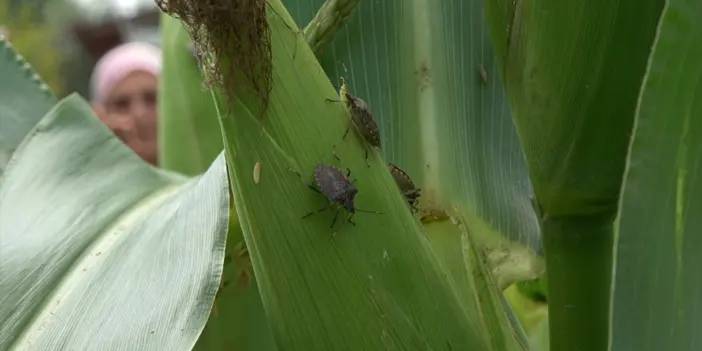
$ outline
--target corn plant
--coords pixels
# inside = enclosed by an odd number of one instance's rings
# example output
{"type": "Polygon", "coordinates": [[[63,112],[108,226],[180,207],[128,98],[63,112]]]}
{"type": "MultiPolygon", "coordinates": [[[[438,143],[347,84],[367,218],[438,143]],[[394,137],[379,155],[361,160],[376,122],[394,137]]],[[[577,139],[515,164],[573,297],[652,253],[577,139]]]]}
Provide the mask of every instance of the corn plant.
{"type": "Polygon", "coordinates": [[[696,238],[702,128],[702,44],[702,4],[692,0],[590,1],[577,4],[558,1],[299,0],[199,1],[156,1],[163,10],[164,71],[160,91],[160,158],[166,171],[146,166],[101,125],[81,98],[74,95],[58,101],[6,42],[0,43],[0,322],[0,349],[117,349],[384,350],[696,350],[697,302],[702,298],[694,270],[701,244],[696,238]],[[350,173],[348,186],[356,187],[355,214],[326,210],[329,200],[308,186],[326,187],[312,176],[319,164],[350,173]],[[338,90],[342,87],[365,101],[379,123],[380,147],[370,147],[357,130],[338,90]],[[390,161],[404,169],[421,191],[416,211],[406,202],[387,166],[390,161]],[[536,280],[547,285],[548,317],[520,280],[536,280]]]}

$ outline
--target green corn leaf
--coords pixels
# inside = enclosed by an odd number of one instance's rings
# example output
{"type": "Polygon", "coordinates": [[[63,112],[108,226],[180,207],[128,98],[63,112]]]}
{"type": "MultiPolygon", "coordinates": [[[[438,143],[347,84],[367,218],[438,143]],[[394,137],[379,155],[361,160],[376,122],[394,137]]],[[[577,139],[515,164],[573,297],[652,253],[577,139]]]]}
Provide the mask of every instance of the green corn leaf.
{"type": "Polygon", "coordinates": [[[702,23],[702,2],[691,0],[672,0],[667,2],[661,21],[639,100],[633,140],[631,144],[617,225],[616,266],[613,299],[611,350],[702,350],[702,340],[699,336],[699,326],[702,321],[702,312],[699,308],[702,295],[699,267],[702,262],[700,254],[702,247],[702,222],[699,215],[702,211],[702,112],[702,23]]]}
{"type": "MultiPolygon", "coordinates": [[[[214,103],[205,85],[188,35],[180,21],[163,14],[161,20],[164,59],[159,98],[160,108],[159,138],[160,166],[186,174],[200,174],[223,148],[221,132],[214,103]]],[[[256,284],[236,213],[232,211],[226,248],[226,255],[221,285],[205,328],[196,345],[196,350],[222,350],[234,348],[238,350],[274,350],[275,346],[270,328],[264,314],[256,284]]]]}
{"type": "MultiPolygon", "coordinates": [[[[515,281],[537,277],[543,270],[543,263],[533,255],[541,252],[539,230],[530,199],[531,191],[526,169],[496,67],[481,2],[449,1],[362,1],[354,14],[326,48],[321,48],[320,59],[328,75],[335,81],[342,75],[349,84],[352,92],[367,101],[380,125],[384,158],[403,167],[422,189],[421,206],[428,212],[435,212],[445,224],[439,227],[452,228],[447,216],[470,218],[465,224],[489,258],[487,262],[500,288],[515,281]]],[[[285,0],[300,24],[306,24],[323,1],[285,0]]],[[[454,230],[442,234],[429,230],[434,247],[451,247],[459,238],[454,230]]],[[[435,252],[446,262],[462,261],[460,251],[449,250],[435,252]]]]}
{"type": "Polygon", "coordinates": [[[454,280],[456,290],[461,296],[462,307],[466,310],[466,314],[478,321],[481,328],[480,332],[488,338],[490,350],[528,350],[526,338],[521,327],[511,313],[511,309],[503,305],[507,303],[501,295],[501,290],[493,279],[493,274],[489,270],[487,252],[473,242],[464,220],[454,220],[429,223],[425,227],[434,251],[443,261],[454,280]]]}
{"type": "Polygon", "coordinates": [[[276,349],[271,329],[265,316],[257,286],[253,273],[247,250],[244,244],[241,229],[235,212],[230,218],[223,272],[220,288],[215,299],[213,307],[206,325],[196,345],[194,350],[230,350],[228,349],[263,351],[276,349]]]}
{"type": "Polygon", "coordinates": [[[204,172],[223,149],[221,134],[214,105],[204,84],[194,51],[187,34],[180,22],[163,14],[161,21],[163,56],[163,65],[159,88],[159,167],[189,175],[196,175],[204,172]]]}
{"type": "Polygon", "coordinates": [[[0,84],[0,122],[0,176],[1,176],[12,154],[24,137],[34,126],[38,121],[51,107],[56,101],[55,97],[23,58],[13,50],[8,42],[0,36],[0,76],[3,80],[0,84]]]}
{"type": "Polygon", "coordinates": [[[190,180],[152,168],[119,141],[94,115],[85,101],[74,95],[59,102],[28,134],[13,156],[0,182],[0,349],[33,349],[48,350],[66,348],[84,349],[187,350],[194,345],[208,317],[220,281],[228,218],[228,195],[224,164],[222,156],[202,177],[190,180]]]}
{"type": "Polygon", "coordinates": [[[252,269],[248,251],[244,243],[241,229],[236,212],[232,209],[230,213],[226,250],[220,287],[214,302],[213,308],[206,325],[194,349],[199,350],[226,350],[230,349],[263,351],[276,349],[271,329],[264,313],[256,282],[252,269]]]}
{"type": "MultiPolygon", "coordinates": [[[[513,311],[518,317],[525,332],[528,336],[529,350],[534,351],[545,351],[549,350],[548,307],[544,300],[537,299],[525,293],[521,287],[514,285],[504,291],[505,296],[510,302],[513,307],[513,311]]],[[[543,279],[538,282],[543,282],[543,279]]]]}
{"type": "Polygon", "coordinates": [[[412,216],[379,155],[372,149],[367,167],[361,142],[354,134],[342,139],[349,118],[343,105],[324,101],[337,95],[299,31],[285,14],[285,9],[272,1],[268,16],[272,31],[273,77],[270,102],[264,115],[260,116],[260,99],[239,92],[231,105],[218,97],[234,195],[265,309],[279,347],[295,350],[422,349],[490,349],[475,316],[468,315],[462,299],[442,263],[437,260],[418,223],[412,216]],[[334,209],[302,219],[303,215],[323,207],[328,200],[307,188],[315,166],[321,163],[349,169],[359,191],[355,204],[358,208],[379,211],[383,214],[356,213],[354,225],[345,221],[346,213],[342,212],[333,228],[334,209]],[[260,165],[260,178],[255,179],[252,174],[256,164],[260,165]]]}
{"type": "MultiPolygon", "coordinates": [[[[527,171],[515,132],[497,68],[485,18],[483,1],[444,0],[439,2],[424,0],[390,0],[386,1],[361,1],[347,24],[323,50],[320,59],[327,73],[335,82],[343,76],[351,88],[352,93],[367,101],[380,125],[384,158],[404,169],[422,189],[421,205],[428,211],[464,216],[481,222],[475,224],[472,232],[487,229],[482,238],[495,234],[526,246],[538,254],[541,250],[538,224],[529,199],[531,192],[527,171]]],[[[306,24],[324,1],[285,0],[299,24],[306,24]]],[[[531,278],[539,272],[530,272],[531,278]]],[[[501,242],[499,246],[511,246],[501,242]]]]}
{"type": "Polygon", "coordinates": [[[551,331],[550,346],[555,350],[601,350],[607,347],[612,258],[613,228],[629,139],[632,129],[637,97],[664,0],[635,0],[567,2],[552,0],[533,2],[516,2],[496,0],[489,2],[488,15],[517,129],[527,160],[542,222],[548,277],[549,316],[551,331]]]}
{"type": "MultiPolygon", "coordinates": [[[[515,121],[529,164],[535,190],[544,214],[550,217],[615,213],[616,206],[636,98],[662,5],[663,0],[634,1],[618,0],[619,11],[612,11],[612,1],[589,1],[575,5],[554,0],[545,2],[523,4],[505,26],[509,29],[508,46],[502,58],[506,84],[515,114],[515,121]],[[600,174],[596,178],[584,169],[600,174]]],[[[505,41],[504,36],[496,34],[494,39],[499,43],[505,41]]]]}

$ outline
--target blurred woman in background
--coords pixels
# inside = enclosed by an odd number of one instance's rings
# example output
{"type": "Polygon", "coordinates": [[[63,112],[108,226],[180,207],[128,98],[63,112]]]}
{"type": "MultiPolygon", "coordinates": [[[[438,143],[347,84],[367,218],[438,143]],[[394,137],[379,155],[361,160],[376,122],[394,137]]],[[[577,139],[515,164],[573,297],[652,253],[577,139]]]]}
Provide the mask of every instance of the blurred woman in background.
{"type": "Polygon", "coordinates": [[[131,148],[143,159],[153,165],[157,165],[157,97],[158,79],[161,67],[161,51],[156,47],[145,43],[133,42],[120,45],[107,52],[97,63],[93,71],[91,79],[91,97],[94,110],[101,120],[127,145],[131,148]]]}

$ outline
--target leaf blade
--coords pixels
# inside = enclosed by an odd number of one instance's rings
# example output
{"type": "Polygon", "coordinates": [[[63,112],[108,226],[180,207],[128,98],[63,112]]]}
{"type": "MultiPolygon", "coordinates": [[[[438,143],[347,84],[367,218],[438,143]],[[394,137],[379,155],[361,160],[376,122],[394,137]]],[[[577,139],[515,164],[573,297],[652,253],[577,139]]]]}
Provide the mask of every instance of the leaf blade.
{"type": "Polygon", "coordinates": [[[373,151],[366,167],[361,142],[353,136],[341,141],[348,119],[342,106],[325,102],[325,98],[337,95],[300,35],[279,17],[285,10],[274,2],[275,14],[269,13],[268,18],[272,28],[273,86],[266,116],[260,119],[256,113],[256,100],[241,94],[231,107],[234,115],[222,114],[221,119],[225,135],[235,199],[266,312],[271,322],[278,344],[291,349],[359,349],[446,348],[449,344],[455,349],[473,348],[484,349],[484,341],[459,306],[458,297],[443,276],[443,268],[435,258],[399,192],[384,190],[395,186],[388,170],[373,151]],[[321,163],[336,165],[332,154],[334,144],[341,161],[339,168],[349,167],[358,180],[357,207],[382,211],[383,215],[358,214],[356,226],[337,223],[338,234],[332,235],[331,213],[301,219],[306,212],[321,207],[325,201],[305,186],[315,165],[321,163]],[[256,163],[261,165],[260,183],[256,184],[250,175],[256,163]],[[304,178],[300,179],[292,170],[300,172],[304,178]]]}
{"type": "Polygon", "coordinates": [[[702,51],[697,40],[702,34],[702,26],[697,19],[702,13],[700,2],[672,0],[668,2],[663,13],[639,100],[634,135],[632,139],[617,223],[617,236],[615,276],[612,297],[613,301],[611,350],[628,349],[653,350],[661,349],[694,350],[702,347],[696,329],[702,315],[697,303],[702,297],[698,285],[699,250],[702,245],[698,233],[702,224],[695,214],[701,210],[700,198],[702,179],[700,165],[702,126],[699,116],[702,112],[702,51]]]}
{"type": "Polygon", "coordinates": [[[509,2],[494,0],[490,12],[494,37],[499,44],[506,88],[510,98],[515,124],[522,143],[541,216],[548,281],[550,344],[551,348],[580,350],[603,349],[607,346],[612,264],[613,226],[639,89],[663,4],[663,0],[637,1],[588,1],[575,4],[558,1],[531,1],[509,2]],[[582,285],[585,289],[571,289],[582,285]]]}
{"type": "Polygon", "coordinates": [[[93,114],[86,102],[74,95],[63,100],[43,118],[20,146],[0,183],[0,266],[3,272],[0,276],[0,320],[0,347],[55,349],[65,345],[81,348],[146,349],[189,349],[194,344],[206,321],[219,281],[224,250],[228,209],[228,193],[222,157],[203,178],[185,182],[184,178],[156,170],[147,165],[117,140],[93,114]]]}
{"type": "Polygon", "coordinates": [[[41,80],[28,63],[17,53],[13,50],[9,42],[0,36],[0,76],[3,77],[4,84],[0,84],[0,105],[2,109],[0,113],[0,119],[3,123],[0,129],[0,176],[9,161],[13,152],[25,136],[56,101],[56,99],[45,84],[41,80]]]}
{"type": "Polygon", "coordinates": [[[159,85],[159,123],[158,127],[159,155],[159,167],[193,176],[204,172],[223,149],[221,134],[215,108],[204,84],[188,35],[179,21],[164,14],[161,17],[161,24],[163,47],[163,68],[159,85]]]}

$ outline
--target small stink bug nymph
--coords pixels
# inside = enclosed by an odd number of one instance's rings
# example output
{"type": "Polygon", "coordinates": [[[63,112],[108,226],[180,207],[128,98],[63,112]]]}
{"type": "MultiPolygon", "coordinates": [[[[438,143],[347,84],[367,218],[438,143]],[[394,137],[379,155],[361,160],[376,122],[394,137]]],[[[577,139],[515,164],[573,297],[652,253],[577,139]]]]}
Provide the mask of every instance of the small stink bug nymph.
{"type": "Polygon", "coordinates": [[[421,189],[417,188],[407,173],[395,165],[389,162],[388,166],[389,170],[402,194],[403,194],[413,213],[418,211],[417,205],[418,199],[420,196],[421,189]]]}
{"type": "Polygon", "coordinates": [[[321,164],[315,167],[314,174],[314,184],[308,186],[313,190],[325,196],[329,200],[329,204],[319,210],[311,212],[303,216],[302,218],[308,217],[316,213],[322,212],[330,208],[335,208],[336,210],[332,223],[330,227],[333,228],[341,208],[345,209],[349,214],[346,220],[353,225],[355,225],[352,218],[356,211],[372,213],[379,213],[381,212],[363,210],[356,208],[354,204],[354,199],[358,191],[353,182],[349,180],[350,172],[348,168],[345,176],[343,172],[335,167],[328,165],[321,164]]]}
{"type": "MultiPolygon", "coordinates": [[[[348,110],[351,117],[351,123],[362,138],[371,146],[379,148],[381,147],[381,143],[378,125],[374,119],[366,102],[350,93],[347,85],[342,78],[342,83],[339,93],[341,100],[326,99],[329,101],[343,102],[348,110]]],[[[352,125],[349,125],[344,133],[343,138],[345,139],[352,125]]],[[[368,151],[366,148],[365,158],[368,159],[368,151]]]]}

